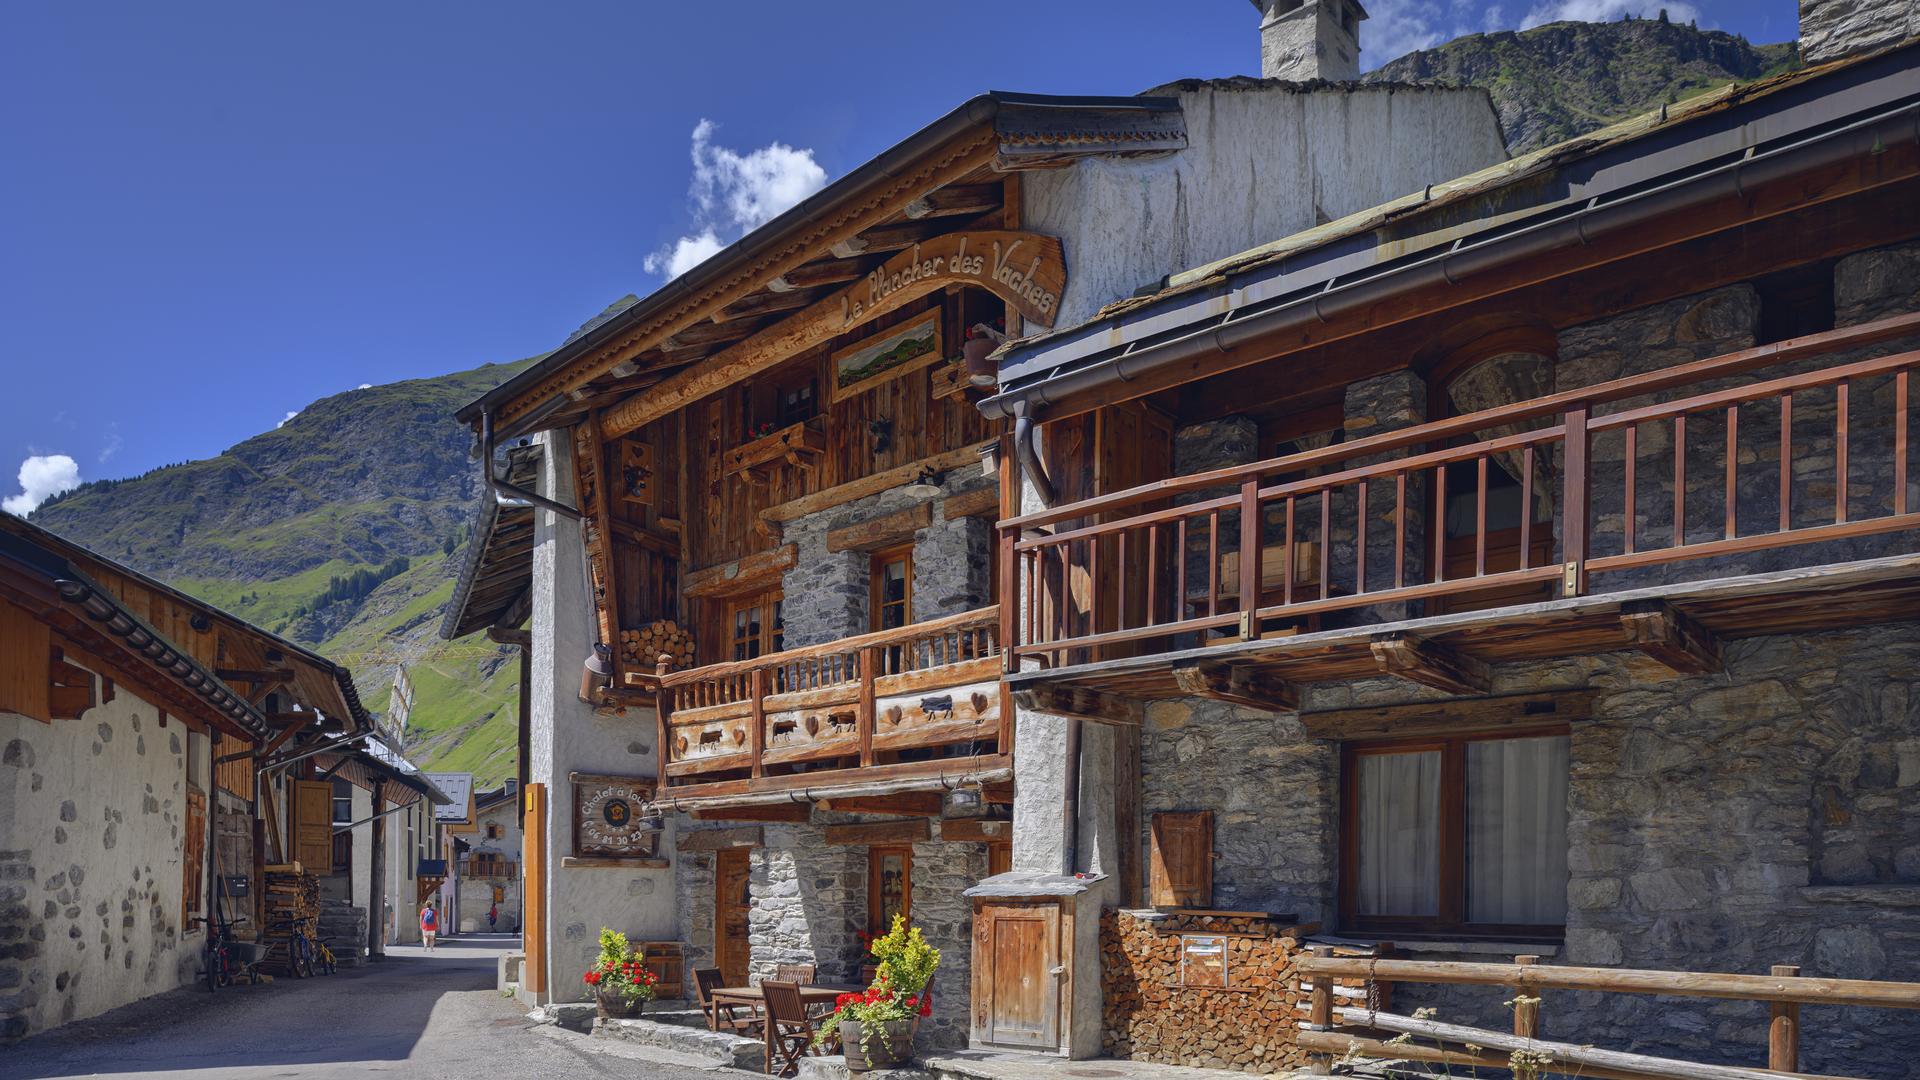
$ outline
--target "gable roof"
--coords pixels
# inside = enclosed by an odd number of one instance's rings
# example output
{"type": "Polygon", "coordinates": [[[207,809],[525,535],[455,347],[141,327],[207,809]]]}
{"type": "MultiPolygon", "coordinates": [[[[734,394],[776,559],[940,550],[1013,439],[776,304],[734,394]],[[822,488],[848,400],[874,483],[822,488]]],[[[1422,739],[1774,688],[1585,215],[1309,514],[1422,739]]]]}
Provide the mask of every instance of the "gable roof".
{"type": "Polygon", "coordinates": [[[437,788],[447,796],[448,802],[435,806],[435,822],[442,824],[459,824],[469,822],[473,791],[473,777],[471,773],[439,772],[430,772],[424,774],[437,788]]]}

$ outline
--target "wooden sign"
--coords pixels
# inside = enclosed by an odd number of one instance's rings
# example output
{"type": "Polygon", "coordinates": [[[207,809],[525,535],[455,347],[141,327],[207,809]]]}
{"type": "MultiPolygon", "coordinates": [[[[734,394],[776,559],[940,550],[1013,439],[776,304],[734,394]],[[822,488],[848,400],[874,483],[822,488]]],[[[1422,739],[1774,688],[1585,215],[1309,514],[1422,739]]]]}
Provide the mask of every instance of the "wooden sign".
{"type": "Polygon", "coordinates": [[[832,358],[832,400],[837,403],[899,376],[939,362],[941,358],[940,310],[935,309],[912,321],[856,343],[834,354],[832,358]]]}
{"type": "Polygon", "coordinates": [[[654,781],[649,778],[602,776],[575,773],[570,776],[574,798],[574,852],[576,856],[643,859],[656,857],[660,832],[641,825],[641,809],[652,797],[654,781]]]}
{"type": "Polygon", "coordinates": [[[914,300],[952,285],[974,285],[1002,297],[1032,323],[1050,328],[1055,322],[1066,281],[1062,243],[1057,238],[1019,231],[996,230],[947,234],[907,248],[856,282],[756,334],[735,343],[607,410],[602,421],[606,438],[627,434],[710,394],[740,382],[914,300]]]}

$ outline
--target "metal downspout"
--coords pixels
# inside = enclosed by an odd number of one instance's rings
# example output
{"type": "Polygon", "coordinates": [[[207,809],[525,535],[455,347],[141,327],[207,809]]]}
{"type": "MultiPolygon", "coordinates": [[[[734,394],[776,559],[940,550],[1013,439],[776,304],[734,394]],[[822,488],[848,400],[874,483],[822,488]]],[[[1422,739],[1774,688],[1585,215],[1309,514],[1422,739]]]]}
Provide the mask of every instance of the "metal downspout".
{"type": "MultiPolygon", "coordinates": [[[[1067,716],[1064,745],[1062,874],[1071,877],[1077,870],[1080,826],[1079,817],[1079,795],[1083,748],[1082,721],[1067,716]]],[[[1022,476],[1029,479],[1044,507],[1051,508],[1057,501],[1057,493],[1046,474],[1035,444],[1037,429],[1023,404],[1015,412],[1014,445],[1022,476]]]]}
{"type": "Polygon", "coordinates": [[[494,474],[495,443],[491,407],[482,410],[481,421],[483,475],[487,486],[499,504],[509,506],[537,506],[577,521],[582,520],[581,511],[513,484],[494,474]]]}

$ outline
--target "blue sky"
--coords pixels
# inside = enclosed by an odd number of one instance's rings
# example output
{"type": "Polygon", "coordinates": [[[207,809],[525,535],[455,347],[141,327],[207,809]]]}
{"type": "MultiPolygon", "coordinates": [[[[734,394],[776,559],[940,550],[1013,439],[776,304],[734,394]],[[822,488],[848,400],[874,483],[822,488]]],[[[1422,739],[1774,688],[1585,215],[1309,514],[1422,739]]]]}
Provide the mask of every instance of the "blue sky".
{"type": "MultiPolygon", "coordinates": [[[[651,291],[670,273],[981,90],[1127,94],[1176,78],[1255,72],[1257,14],[1246,0],[917,3],[498,3],[173,3],[22,0],[0,6],[0,476],[0,493],[15,510],[70,482],[134,474],[164,463],[209,456],[333,392],[536,354],[621,293],[651,291]]],[[[1629,0],[1368,0],[1365,66],[1464,33],[1661,7],[1629,0]]],[[[1674,16],[1776,42],[1796,33],[1793,0],[1697,0],[1666,4],[1674,16]]]]}

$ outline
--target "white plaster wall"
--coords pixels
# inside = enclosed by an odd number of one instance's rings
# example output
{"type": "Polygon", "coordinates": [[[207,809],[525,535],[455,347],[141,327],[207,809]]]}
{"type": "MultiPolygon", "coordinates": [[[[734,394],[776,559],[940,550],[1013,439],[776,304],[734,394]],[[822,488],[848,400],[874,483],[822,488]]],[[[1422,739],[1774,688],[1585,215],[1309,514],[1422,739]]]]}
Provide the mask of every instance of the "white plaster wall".
{"type": "MultiPolygon", "coordinates": [[[[387,940],[391,943],[416,943],[423,940],[418,921],[419,909],[416,880],[408,871],[416,866],[418,838],[427,827],[421,807],[431,805],[422,800],[387,818],[388,857],[386,861],[386,895],[389,903],[387,940]],[[409,824],[415,830],[416,846],[411,848],[406,845],[409,824]]],[[[395,804],[383,802],[383,808],[390,808],[395,804]]],[[[443,912],[442,926],[446,925],[443,912]]]]}
{"type": "Polygon", "coordinates": [[[487,911],[492,904],[492,888],[497,884],[505,887],[504,897],[499,904],[498,919],[493,929],[501,933],[513,933],[520,929],[520,874],[524,874],[519,809],[520,803],[517,790],[515,797],[479,815],[477,832],[466,837],[474,854],[493,854],[516,864],[516,877],[506,880],[486,878],[474,879],[461,878],[458,886],[462,932],[488,932],[487,911]],[[498,838],[488,839],[487,832],[488,825],[497,825],[501,831],[498,838]]]}
{"type": "MultiPolygon", "coordinates": [[[[537,509],[533,568],[530,780],[548,785],[547,864],[545,871],[549,918],[547,933],[547,984],[549,999],[576,1000],[586,996],[579,976],[597,951],[597,934],[602,925],[621,930],[635,940],[674,940],[676,920],[672,870],[563,866],[563,859],[572,855],[570,773],[655,776],[655,712],[636,708],[623,717],[602,717],[577,699],[581,669],[596,636],[586,581],[585,556],[578,521],[537,509]]],[[[563,504],[573,502],[571,431],[540,435],[545,442],[540,491],[563,504]]],[[[662,837],[661,852],[672,852],[671,831],[662,837]]]]}
{"type": "Polygon", "coordinates": [[[113,701],[89,710],[82,719],[43,723],[11,713],[0,713],[0,845],[9,873],[0,876],[0,902],[9,925],[20,924],[25,949],[16,986],[0,987],[0,1015],[24,1016],[29,1032],[84,1018],[180,985],[198,972],[202,934],[181,932],[188,733],[177,719],[161,728],[157,708],[121,685],[113,701]]]}
{"type": "MultiPolygon", "coordinates": [[[[372,814],[372,794],[356,785],[352,792],[352,820],[363,823],[352,829],[351,876],[351,903],[367,912],[372,890],[372,824],[365,821],[372,814]]],[[[369,921],[376,922],[381,917],[379,912],[368,911],[369,921]]]]}
{"type": "Polygon", "coordinates": [[[1502,161],[1506,156],[1496,116],[1484,91],[1348,86],[1330,88],[1242,81],[1179,85],[1190,146],[1158,160],[1086,159],[1068,169],[1028,172],[1023,182],[1023,227],[1063,238],[1070,271],[1057,326],[1082,323],[1104,305],[1177,272],[1213,261],[1502,161]]]}

